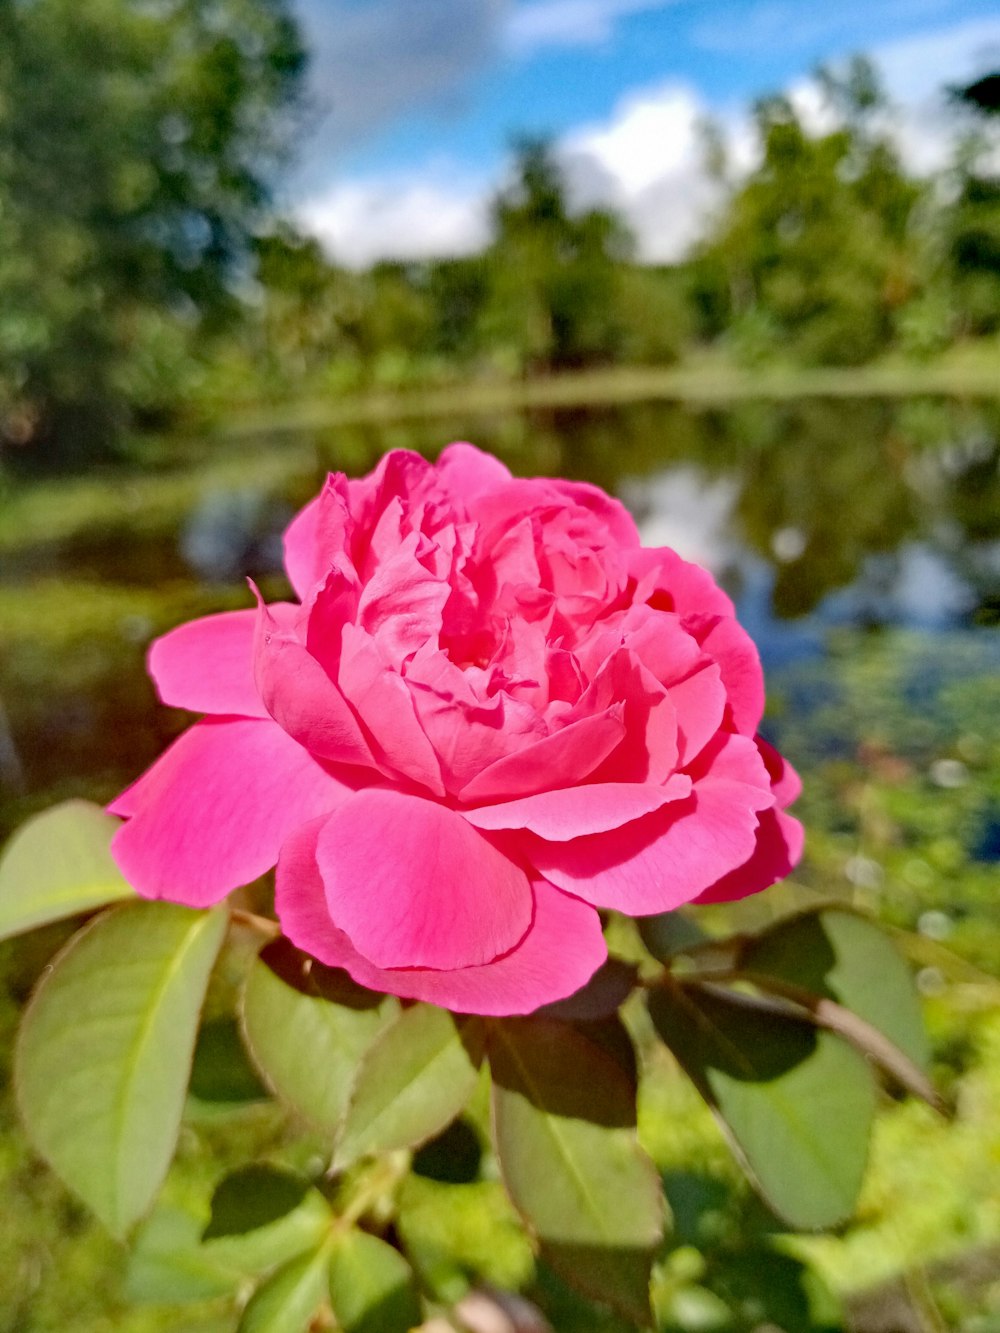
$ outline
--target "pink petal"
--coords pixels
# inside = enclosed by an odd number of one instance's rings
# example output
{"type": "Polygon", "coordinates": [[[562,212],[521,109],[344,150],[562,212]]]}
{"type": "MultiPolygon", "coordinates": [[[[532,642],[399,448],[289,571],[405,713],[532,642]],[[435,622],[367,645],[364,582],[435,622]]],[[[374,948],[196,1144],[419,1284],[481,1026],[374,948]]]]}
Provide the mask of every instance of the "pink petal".
{"type": "Polygon", "coordinates": [[[534,838],[524,843],[525,854],[537,870],[557,886],[598,906],[614,908],[632,916],[668,911],[701,895],[708,887],[750,858],[756,846],[758,812],[773,804],[765,770],[755,746],[744,738],[728,734],[712,742],[712,761],[697,775],[692,795],[618,829],[565,843],[547,842],[534,838]]]}
{"type": "Polygon", "coordinates": [[[276,907],[285,934],[300,948],[326,964],[346,968],[359,983],[375,990],[431,1003],[459,1012],[500,1016],[526,1013],[574,993],[588,981],[607,956],[599,919],[594,909],[540,881],[533,883],[534,913],[531,928],[516,948],[487,964],[454,970],[380,969],[361,956],[348,939],[330,920],[316,858],[316,844],[325,820],[318,820],[297,830],[283,846],[276,879],[276,907]]]}
{"type": "Polygon", "coordinates": [[[685,561],[671,549],[665,548],[642,548],[628,552],[629,568],[639,582],[634,602],[647,602],[658,609],[672,611],[682,616],[702,614],[718,614],[732,617],[735,613],[732,601],[718,586],[708,572],[699,565],[685,561]]]}
{"type": "Polygon", "coordinates": [[[641,539],[632,516],[621,502],[608,495],[604,490],[590,483],[553,479],[546,482],[547,486],[558,495],[592,513],[608,529],[617,545],[624,548],[636,548],[640,546],[641,539]]]}
{"type": "Polygon", "coordinates": [[[594,775],[601,782],[643,782],[659,786],[678,766],[679,719],[672,699],[661,683],[630,648],[617,648],[604,663],[582,697],[578,708],[586,710],[608,705],[611,700],[621,700],[625,733],[622,743],[614,749],[594,775]]]}
{"type": "Polygon", "coordinates": [[[677,713],[678,741],[678,764],[685,767],[695,760],[718,731],[724,720],[727,696],[718,665],[708,659],[684,680],[669,686],[669,697],[677,713]]]}
{"type": "Polygon", "coordinates": [[[418,720],[435,752],[449,791],[458,790],[501,757],[531,743],[533,731],[542,731],[537,712],[529,706],[520,704],[501,693],[486,703],[446,697],[447,680],[443,680],[440,692],[408,673],[407,681],[418,720]]]}
{"type": "Polygon", "coordinates": [[[344,550],[348,542],[350,523],[347,507],[347,480],[340,474],[330,474],[318,496],[303,508],[290,524],[284,535],[285,566],[295,592],[305,602],[317,584],[323,582],[336,555],[344,550]]]}
{"type": "Polygon", "coordinates": [[[116,834],[111,847],[123,874],[141,895],[202,907],[215,903],[233,889],[257,878],[275,864],[283,840],[297,825],[336,808],[350,793],[269,719],[208,719],[187,730],[133,786],[108,808],[113,813],[132,813],[132,817],[116,834]]]}
{"type": "Polygon", "coordinates": [[[686,775],[676,774],[663,786],[634,783],[604,783],[584,784],[574,788],[545,792],[519,799],[461,812],[474,827],[488,830],[525,829],[549,841],[561,842],[614,829],[661,808],[669,802],[685,798],[691,792],[691,781],[686,775]]]}
{"type": "Polygon", "coordinates": [[[269,714],[288,734],[313,754],[337,762],[374,768],[378,766],[356,717],[340,690],[292,631],[283,631],[271,615],[271,609],[262,603],[259,607],[255,651],[257,688],[269,714]]]}
{"type": "Polygon", "coordinates": [[[438,481],[461,503],[476,495],[489,492],[511,480],[511,473],[499,460],[468,443],[457,442],[445,447],[437,462],[438,481]]]}
{"type": "Polygon", "coordinates": [[[748,860],[712,885],[695,900],[700,904],[733,901],[761,891],[790,874],[800,859],[804,841],[804,831],[798,820],[778,809],[761,811],[755,848],[748,860]]]}
{"type": "Polygon", "coordinates": [[[743,735],[753,736],[763,714],[765,700],[764,681],[758,652],[751,638],[735,619],[727,616],[713,617],[702,616],[689,618],[685,623],[708,654],[718,663],[735,729],[743,735]]]}
{"type": "Polygon", "coordinates": [[[380,765],[388,764],[396,773],[426,787],[437,796],[445,795],[440,765],[433,749],[418,720],[410,690],[401,676],[386,665],[374,642],[362,629],[350,624],[343,629],[343,647],[338,684],[379,748],[377,755],[380,765]]]}
{"type": "Polygon", "coordinates": [[[451,591],[449,584],[434,576],[416,559],[417,534],[413,534],[377,568],[362,591],[358,607],[358,624],[375,638],[390,661],[400,664],[428,642],[437,643],[441,632],[443,610],[451,591]]]}
{"type": "MultiPolygon", "coordinates": [[[[182,625],[154,641],[149,650],[147,665],[162,703],[196,712],[264,718],[268,714],[256,687],[253,670],[253,642],[256,613],[251,610],[241,610],[200,618],[182,625]]],[[[280,604],[271,609],[274,615],[284,620],[294,616],[298,608],[288,604],[280,604]]]]}
{"type": "Polygon", "coordinates": [[[758,735],[755,740],[769,774],[776,803],[781,809],[793,803],[801,793],[802,783],[797,773],[790,763],[762,737],[758,735]]]}
{"type": "Polygon", "coordinates": [[[331,918],[364,956],[379,967],[422,967],[450,969],[486,963],[515,947],[530,927],[532,912],[531,890],[524,871],[452,810],[424,799],[382,789],[370,789],[359,792],[329,819],[319,834],[316,853],[331,918]]]}
{"type": "Polygon", "coordinates": [[[581,718],[544,738],[494,762],[469,782],[459,794],[461,800],[468,804],[500,801],[544,790],[565,787],[585,779],[621,741],[626,732],[622,719],[623,705],[615,704],[600,713],[581,718]]]}

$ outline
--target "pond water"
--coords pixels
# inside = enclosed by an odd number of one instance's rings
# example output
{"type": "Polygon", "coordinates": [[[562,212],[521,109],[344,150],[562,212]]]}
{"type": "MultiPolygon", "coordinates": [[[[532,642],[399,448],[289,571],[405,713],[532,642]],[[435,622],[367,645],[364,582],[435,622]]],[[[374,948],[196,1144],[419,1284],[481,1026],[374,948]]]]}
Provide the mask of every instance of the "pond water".
{"type": "MultiPolygon", "coordinates": [[[[121,471],[13,495],[0,571],[0,834],[30,810],[70,793],[105,799],[140,770],[186,720],[157,705],[142,666],[147,639],[183,618],[247,603],[246,575],[262,580],[269,595],[281,595],[280,535],[290,515],[314,492],[327,468],[365,471],[386,448],[410,446],[433,454],[451,438],[468,438],[500,455],[519,474],[554,473],[590,480],[619,495],[635,513],[648,545],[666,544],[709,567],[734,598],[740,617],[760,645],[772,695],[782,703],[770,725],[781,730],[836,686],[836,666],[877,639],[905,644],[907,698],[915,711],[934,707],[927,681],[997,671],[1000,660],[1000,406],[925,400],[898,403],[824,400],[700,410],[666,403],[363,426],[217,442],[178,441],[146,472],[121,471]]],[[[826,747],[849,739],[825,736],[826,747]]]]}

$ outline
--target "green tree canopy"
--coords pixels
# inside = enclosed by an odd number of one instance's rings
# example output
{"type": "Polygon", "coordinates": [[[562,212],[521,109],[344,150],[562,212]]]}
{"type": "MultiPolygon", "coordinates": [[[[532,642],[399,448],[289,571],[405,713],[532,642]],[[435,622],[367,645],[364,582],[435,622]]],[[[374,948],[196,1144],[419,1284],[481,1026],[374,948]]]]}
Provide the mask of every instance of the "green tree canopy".
{"type": "Polygon", "coordinates": [[[489,293],[481,322],[484,341],[511,349],[520,367],[546,370],[578,366],[612,358],[620,337],[614,313],[618,267],[631,253],[632,240],[622,220],[610,211],[592,209],[581,213],[570,212],[564,177],[548,143],[527,138],[516,145],[514,182],[497,196],[493,208],[494,240],[488,253],[489,293]]]}
{"type": "Polygon", "coordinates": [[[821,70],[820,83],[837,123],[828,133],[811,133],[788,97],[769,97],[755,108],[760,163],[735,191],[713,236],[702,250],[698,266],[702,302],[716,332],[728,327],[766,353],[784,349],[804,360],[822,363],[861,363],[881,349],[891,337],[893,312],[909,297],[914,285],[911,224],[920,189],[904,172],[882,122],[884,100],[872,65],[857,57],[843,74],[821,70]]]}
{"type": "Polygon", "coordinates": [[[49,456],[98,447],[126,421],[128,408],[148,398],[149,358],[168,354],[178,325],[202,329],[224,314],[246,258],[248,238],[267,201],[270,175],[281,154],[305,55],[286,0],[0,0],[0,442],[44,445],[49,456]]]}
{"type": "Polygon", "coordinates": [[[975,114],[976,120],[963,145],[958,166],[958,186],[947,229],[955,297],[962,331],[976,335],[990,334],[1000,330],[1000,177],[995,166],[995,154],[1000,144],[1000,72],[994,71],[951,91],[954,101],[975,114]]]}

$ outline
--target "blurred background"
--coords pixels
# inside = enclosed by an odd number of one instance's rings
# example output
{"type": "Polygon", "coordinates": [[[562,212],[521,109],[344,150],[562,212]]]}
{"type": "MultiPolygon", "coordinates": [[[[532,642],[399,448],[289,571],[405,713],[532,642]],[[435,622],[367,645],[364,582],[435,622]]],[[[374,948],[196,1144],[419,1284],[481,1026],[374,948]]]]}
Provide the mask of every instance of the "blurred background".
{"type": "MultiPolygon", "coordinates": [[[[668,544],[714,571],[760,646],[770,688],[767,732],[803,773],[807,855],[793,883],[727,912],[726,928],[763,921],[821,897],[853,901],[899,931],[926,1000],[939,1084],[956,1110],[952,1119],[886,1098],[858,1217],[836,1237],[787,1237],[751,1200],[708,1115],[679,1078],[643,1110],[645,1139],[664,1173],[676,1227],[656,1279],[661,1329],[996,1333],[1000,1328],[1000,205],[1000,13],[984,0],[841,0],[837,7],[762,0],[0,0],[0,834],[62,797],[111,798],[186,722],[157,704],[142,663],[150,637],[191,616],[247,604],[246,575],[280,596],[280,532],[329,469],[363,472],[389,447],[436,452],[454,437],[474,440],[523,474],[556,473],[597,482],[630,505],[649,544],[668,544]]],[[[225,1330],[209,1304],[194,1315],[169,1308],[25,1148],[7,1094],[0,1102],[0,1333],[225,1330]]],[[[537,1271],[485,1166],[457,1217],[427,1188],[422,1224],[439,1269],[531,1292],[561,1333],[624,1327],[537,1271]]],[[[185,1129],[179,1179],[206,1189],[243,1142],[279,1145],[287,1126],[251,1115],[234,1131],[193,1120],[185,1129]]],[[[2,1063],[31,981],[65,933],[56,927],[0,947],[2,1063]]]]}

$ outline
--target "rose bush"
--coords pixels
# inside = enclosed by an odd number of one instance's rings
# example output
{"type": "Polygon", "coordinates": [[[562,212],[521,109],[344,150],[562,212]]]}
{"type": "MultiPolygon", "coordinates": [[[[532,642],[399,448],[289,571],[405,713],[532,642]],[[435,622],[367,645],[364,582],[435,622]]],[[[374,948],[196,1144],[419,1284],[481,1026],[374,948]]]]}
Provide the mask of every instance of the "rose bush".
{"type": "Polygon", "coordinates": [[[586,982],[605,957],[599,907],[638,916],[753,893],[790,871],[801,850],[801,826],[784,811],[799,787],[791,768],[756,735],[765,697],[757,652],[710,575],[666,549],[644,549],[624,507],[593,486],[549,479],[517,480],[494,458],[462,444],[450,446],[435,466],[409,451],[392,452],[363,480],[334,476],[290,525],[285,538],[287,571],[299,601],[213,616],[182,626],[153,643],[148,664],[163,702],[209,715],[191,727],[110,809],[128,819],[114,838],[115,857],[138,893],[204,908],[276,865],[276,910],[283,932],[301,949],[370,987],[465,1012],[520,1014],[570,994],[586,982]]]}

